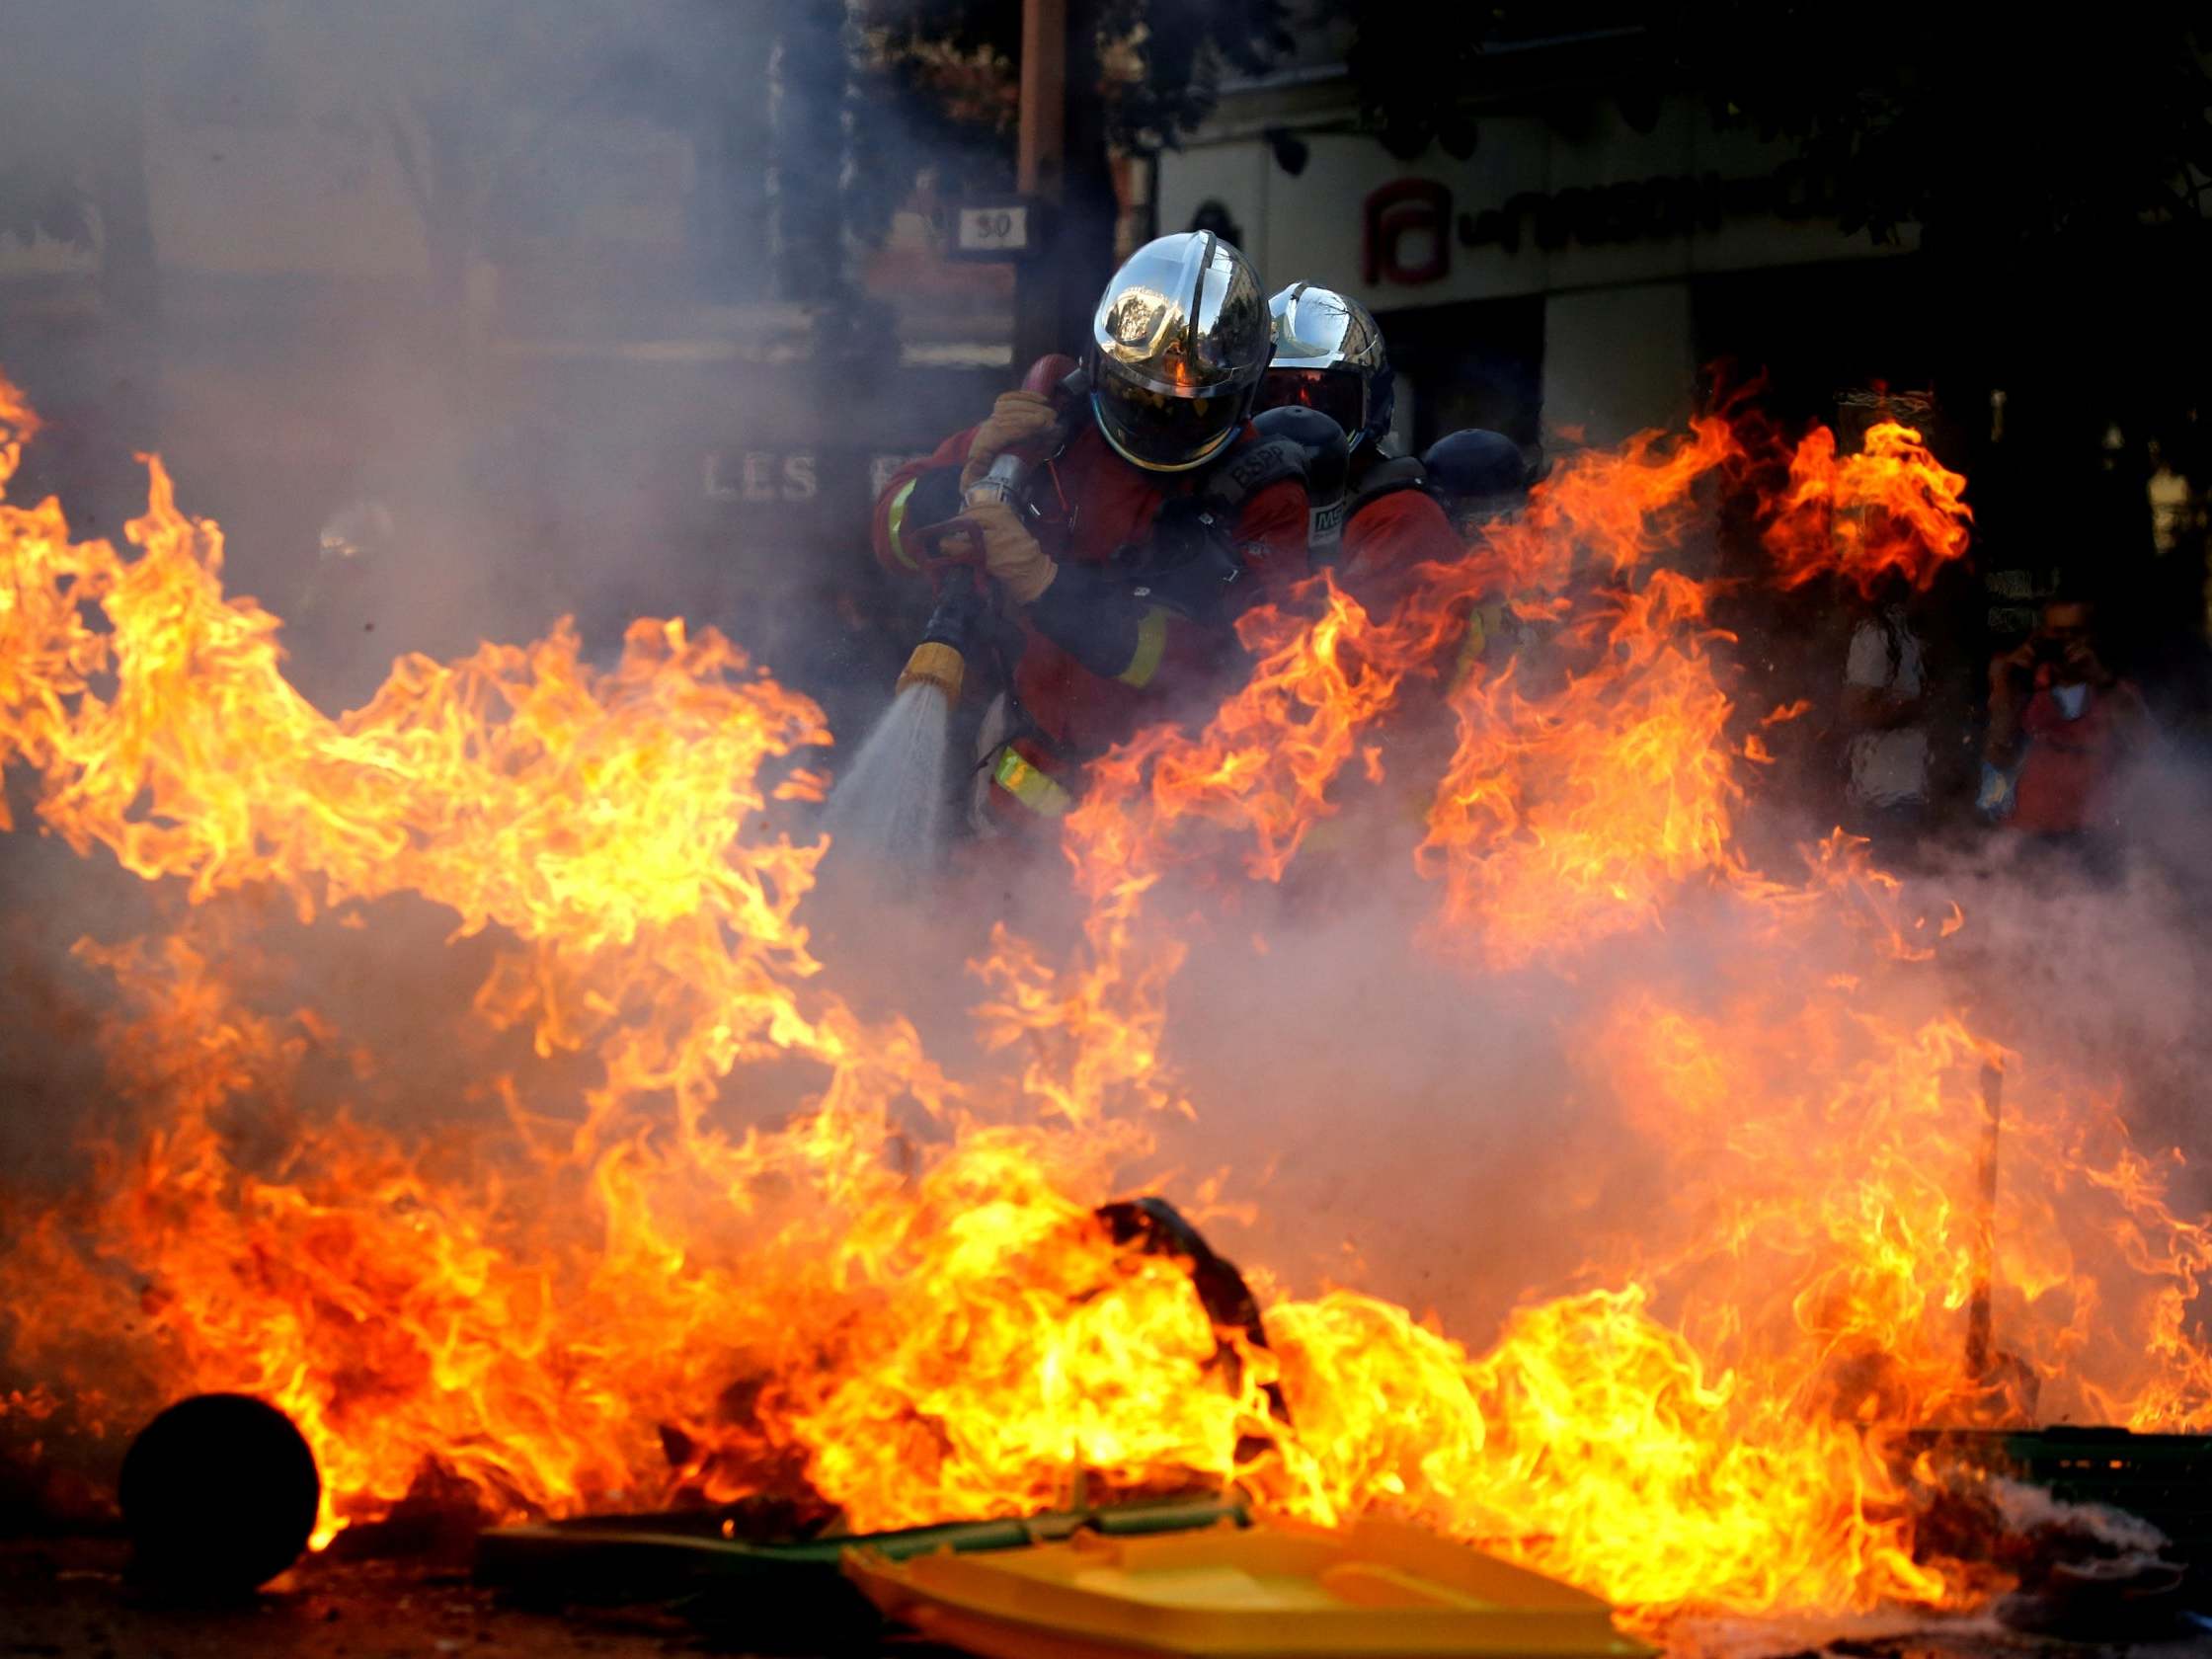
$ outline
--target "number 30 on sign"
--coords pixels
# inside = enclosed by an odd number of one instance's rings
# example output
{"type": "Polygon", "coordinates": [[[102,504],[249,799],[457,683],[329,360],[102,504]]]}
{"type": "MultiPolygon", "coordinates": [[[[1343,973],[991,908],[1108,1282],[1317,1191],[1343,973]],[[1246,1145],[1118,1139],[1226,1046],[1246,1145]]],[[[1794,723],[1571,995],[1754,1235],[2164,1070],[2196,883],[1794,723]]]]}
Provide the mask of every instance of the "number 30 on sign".
{"type": "Polygon", "coordinates": [[[1027,203],[1003,203],[964,206],[959,209],[955,238],[955,252],[975,258],[1010,258],[1031,252],[1031,215],[1027,203]]]}

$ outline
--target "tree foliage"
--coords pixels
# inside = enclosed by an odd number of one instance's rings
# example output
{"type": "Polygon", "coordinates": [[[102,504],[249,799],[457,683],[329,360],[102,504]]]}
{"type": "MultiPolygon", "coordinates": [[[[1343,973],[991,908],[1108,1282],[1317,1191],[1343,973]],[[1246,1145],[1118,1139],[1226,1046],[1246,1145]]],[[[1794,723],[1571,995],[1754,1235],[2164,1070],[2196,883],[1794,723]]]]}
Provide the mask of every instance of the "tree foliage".
{"type": "MultiPolygon", "coordinates": [[[[1094,97],[1103,102],[1109,140],[1120,145],[1169,145],[1212,112],[1224,69],[1256,75],[1291,45],[1287,0],[1072,0],[1067,27],[1100,68],[1095,87],[1070,86],[1070,99],[1094,97]]],[[[1022,7],[1018,0],[864,0],[863,13],[885,61],[908,88],[938,99],[948,112],[969,117],[981,111],[999,134],[1010,132],[1020,52],[1022,7]]]]}
{"type": "Polygon", "coordinates": [[[1355,0],[1359,40],[1351,64],[1370,121],[1404,155],[1435,139],[1471,148],[1482,107],[1532,107],[1562,118],[1599,95],[1647,119],[1660,90],[1686,90],[1703,99],[1718,121],[1788,142],[1838,184],[1841,227],[1885,240],[1918,223],[1931,245],[1994,250],[2054,236],[2094,236],[2152,219],[2200,220],[2212,168],[2212,36],[2200,7],[2154,0],[2108,9],[2075,27],[2058,27],[2032,12],[1938,6],[1893,15],[1778,0],[1695,0],[1637,5],[1510,0],[1484,7],[1419,9],[1355,0]]]}
{"type": "MultiPolygon", "coordinates": [[[[1068,0],[1065,159],[1055,255],[1059,282],[1057,338],[1079,339],[1114,257],[1117,202],[1111,168],[1112,149],[1170,146],[1214,109],[1224,72],[1258,73],[1291,45],[1288,0],[1068,0]]],[[[902,194],[912,179],[916,154],[952,168],[951,192],[1009,183],[1022,43],[1020,0],[861,0],[875,58],[908,96],[872,120],[921,137],[920,145],[877,154],[904,154],[907,164],[881,169],[878,187],[902,194]],[[981,110],[987,119],[961,126],[963,114],[981,110]]]]}
{"type": "Polygon", "coordinates": [[[1251,76],[1262,72],[1293,45],[1284,0],[1105,0],[1098,8],[1097,27],[1104,41],[1126,43],[1120,60],[1127,66],[1107,87],[1110,134],[1119,143],[1170,145],[1213,112],[1224,69],[1251,76]]]}
{"type": "Polygon", "coordinates": [[[2138,0],[2062,29],[2030,12],[1993,14],[1976,8],[1928,8],[1900,30],[1837,30],[1834,14],[1798,5],[1766,7],[1730,2],[1679,9],[1670,19],[1674,55],[1723,116],[1794,143],[1848,186],[1844,227],[1885,239],[1915,220],[1936,240],[1991,247],[2060,235],[2094,235],[2121,230],[2149,216],[2196,218],[2202,213],[2201,181],[2212,176],[2212,83],[2202,52],[2211,43],[2196,8],[2138,0]]]}

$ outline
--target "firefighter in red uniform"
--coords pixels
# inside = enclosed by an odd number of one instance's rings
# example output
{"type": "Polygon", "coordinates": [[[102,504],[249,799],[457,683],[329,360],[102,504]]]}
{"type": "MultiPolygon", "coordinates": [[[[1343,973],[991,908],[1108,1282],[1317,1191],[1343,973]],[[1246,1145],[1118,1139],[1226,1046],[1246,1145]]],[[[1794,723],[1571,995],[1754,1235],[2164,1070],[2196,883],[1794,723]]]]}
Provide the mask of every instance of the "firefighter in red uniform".
{"type": "Polygon", "coordinates": [[[1362,303],[1334,290],[1302,281],[1282,290],[1269,302],[1275,337],[1274,356],[1258,397],[1261,411],[1296,405],[1315,409],[1333,418],[1349,435],[1351,465],[1339,576],[1348,590],[1371,605],[1387,600],[1392,582],[1422,563],[1453,560],[1464,552],[1464,543],[1438,503],[1427,492],[1422,462],[1393,451],[1388,440],[1394,407],[1394,376],[1378,322],[1362,303]]]}
{"type": "Polygon", "coordinates": [[[896,574],[938,579],[931,552],[948,520],[974,538],[1002,611],[1016,627],[1007,689],[985,714],[978,755],[992,807],[1057,817],[1067,808],[1074,770],[1148,721],[1179,713],[1235,662],[1234,615],[1308,574],[1309,496],[1341,495],[1344,439],[1332,429],[1334,480],[1326,443],[1258,437],[1247,417],[1271,351],[1270,319],[1256,276],[1238,251],[1207,232],[1156,239],[1126,262],[1102,296],[1073,409],[1026,389],[1000,395],[989,418],[893,476],[875,509],[876,556],[896,574]],[[998,486],[991,464],[1009,453],[1041,462],[1017,491],[998,486]]]}
{"type": "MultiPolygon", "coordinates": [[[[1522,511],[1542,471],[1540,455],[1533,462],[1508,436],[1492,431],[1470,428],[1452,433],[1434,442],[1420,457],[1426,494],[1440,507],[1462,540],[1471,544],[1491,526],[1513,518],[1522,511]]],[[[1494,671],[1531,640],[1530,628],[1512,613],[1504,593],[1489,594],[1470,613],[1457,675],[1463,678],[1478,661],[1486,661],[1494,671]]]]}

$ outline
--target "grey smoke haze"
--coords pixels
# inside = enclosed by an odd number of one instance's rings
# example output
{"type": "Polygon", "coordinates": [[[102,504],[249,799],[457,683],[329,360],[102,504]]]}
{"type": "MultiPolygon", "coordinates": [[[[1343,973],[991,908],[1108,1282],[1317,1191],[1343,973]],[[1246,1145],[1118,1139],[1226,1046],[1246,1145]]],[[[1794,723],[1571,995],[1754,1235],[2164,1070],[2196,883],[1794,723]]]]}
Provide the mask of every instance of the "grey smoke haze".
{"type": "MultiPolygon", "coordinates": [[[[1479,1350],[1515,1304],[1592,1282],[1585,1269],[1633,1259],[1645,1238],[1669,1235],[1670,1153],[1610,1083],[1593,1046],[1621,1001],[1645,989],[1668,1005],[1721,1013],[1775,973],[1867,971],[1834,928],[1779,947],[1756,909],[1704,896],[1698,877],[1665,907],[1663,921],[1506,973],[1445,962],[1424,939],[1440,895],[1412,869],[1410,830],[1389,808],[1354,807],[1329,857],[1300,860],[1280,888],[1230,875],[1229,838],[1146,895],[1145,914],[1189,952],[1169,988],[1161,1060],[1197,1118],[1160,1121],[1158,1153],[1124,1174],[1132,1187],[1164,1175],[1169,1195],[1189,1202],[1219,1172],[1223,1197],[1252,1209],[1207,1222],[1222,1249],[1296,1294],[1340,1282],[1440,1313],[1452,1333],[1479,1350]]],[[[1934,960],[1883,967],[1863,996],[1912,1028],[1945,1011],[1960,1010],[1973,1031],[2018,1052],[2031,1072],[2114,1099],[2144,1152],[2180,1148],[2188,1162],[2168,1172],[2174,1213],[2193,1217],[2211,1201],[2212,1125],[2200,1107],[2212,1043],[2201,1016],[2212,944],[2203,927],[2201,775],[2168,753],[2147,762],[2131,793],[2138,834],[2118,879],[2108,884],[2024,859],[2007,835],[1982,834],[1905,878],[1893,908],[1935,946],[1934,960]],[[1934,936],[1954,900],[1966,917],[1955,938],[1934,936]]],[[[971,860],[948,889],[824,931],[832,978],[915,1018],[934,1053],[962,1076],[991,1073],[970,1031],[982,985],[953,967],[986,954],[994,919],[1053,949],[1069,947],[1075,917],[1058,848],[1000,845],[971,860]]],[[[1801,803],[1758,790],[1738,827],[1746,842],[1788,849],[1822,833],[1801,803]]],[[[1807,1089],[1881,1053],[1870,1037],[1863,1053],[1808,1059],[1807,1089]]],[[[2014,1130],[2033,1129],[2038,1096],[2014,1090],[2014,1130]]],[[[1766,873],[1802,882],[1804,866],[1788,854],[1766,873]]],[[[1732,1107],[1749,1124],[1773,1108],[1750,1096],[1732,1107]]]]}
{"type": "MultiPolygon", "coordinates": [[[[185,511],[225,526],[227,588],[282,615],[290,678],[328,714],[362,702],[403,651],[452,660],[484,640],[524,643],[573,614],[594,659],[609,659],[633,617],[720,626],[793,683],[864,709],[888,690],[899,643],[824,631],[826,578],[870,568],[865,546],[751,495],[864,489],[868,433],[847,442],[848,477],[801,466],[871,394],[778,356],[807,349],[815,316],[839,285],[841,7],[656,0],[27,0],[10,9],[0,60],[0,227],[19,202],[65,204],[30,242],[0,232],[0,370],[23,385],[45,421],[9,499],[58,494],[79,536],[116,536],[146,500],[136,449],[161,451],[185,511]]],[[[25,779],[10,779],[19,832],[0,836],[8,978],[0,1154],[67,1146],[107,1091],[90,1032],[107,999],[100,978],[68,955],[78,937],[123,939],[156,924],[155,890],[37,835],[25,779]]],[[[453,1040],[483,952],[442,945],[443,925],[392,913],[367,937],[300,939],[303,998],[332,999],[378,1028],[429,1012],[453,1040]]],[[[391,1097],[443,1112],[481,1080],[486,1057],[434,1059],[419,1044],[391,1097]]]]}
{"type": "MultiPolygon", "coordinates": [[[[1197,1107],[1197,1121],[1165,1128],[1160,1161],[1186,1195],[1214,1171],[1229,1170],[1226,1195],[1255,1202],[1255,1219],[1214,1223],[1224,1248],[1269,1267],[1301,1291],[1334,1279],[1440,1311],[1452,1332],[1478,1346],[1516,1301],[1568,1288],[1590,1263],[1625,1260],[1668,1198],[1661,1147],[1622,1118],[1588,1051],[1622,996],[1645,988],[1669,1004],[1720,1010],[1774,967],[1848,959],[1820,937],[1781,956],[1754,914],[1686,887],[1660,924],[1571,952],[1560,964],[1494,973],[1444,964],[1420,938],[1439,897],[1411,868],[1405,827],[1352,819],[1352,853],[1316,880],[1296,870],[1282,888],[1168,882],[1147,905],[1191,950],[1170,990],[1163,1056],[1197,1107]]],[[[2019,1052],[2026,1066],[2117,1101],[2143,1151],[2181,1150],[2187,1164],[2170,1171],[2174,1213],[2193,1217],[2212,1203],[2212,1126],[2201,1106],[2212,1046],[2202,1015],[2212,945],[2203,926],[2202,775],[2169,753],[2147,763],[2132,792],[2139,835],[2117,880],[2107,885],[2021,859],[2006,835],[1987,835],[1905,880],[1896,909],[1935,926],[1957,901],[1966,923],[1928,963],[1897,964],[1867,990],[1869,1005],[1964,1013],[1972,1030],[2019,1052]]],[[[1797,803],[1754,796],[1745,836],[1778,844],[1807,840],[1797,803]]],[[[1774,864],[1769,874],[1801,881],[1802,866],[1774,864]]],[[[1764,1103],[1748,1097],[1736,1109],[1756,1122],[1764,1103]]]]}
{"type": "MultiPolygon", "coordinates": [[[[654,169],[652,134],[694,124],[671,88],[699,66],[699,6],[198,2],[146,8],[150,166],[201,177],[211,223],[161,225],[203,264],[161,272],[160,314],[135,333],[0,308],[0,367],[16,365],[56,424],[34,473],[110,530],[135,486],[108,469],[117,449],[158,443],[188,507],[229,526],[231,585],[289,616],[297,676],[328,710],[359,701],[400,649],[451,658],[483,639],[528,640],[571,611],[603,653],[630,616],[676,613],[729,628],[774,666],[830,657],[778,586],[788,561],[827,550],[717,519],[700,501],[699,464],[717,426],[819,428],[822,377],[682,349],[697,275],[648,266],[613,237],[541,257],[585,201],[620,220],[628,188],[654,169]],[[459,196],[482,218],[434,222],[413,204],[385,110],[396,87],[430,113],[459,100],[458,152],[483,174],[459,196]],[[340,508],[366,497],[389,507],[389,540],[339,567],[318,561],[317,534],[340,508]],[[356,181],[360,215],[302,216],[299,180],[356,181]],[[486,316],[503,318],[504,352],[486,345],[486,316]],[[263,39],[276,19],[317,35],[263,39]],[[573,338],[629,353],[553,350],[573,338]]],[[[1660,1167],[1577,1067],[1579,1034],[1621,988],[1644,982],[1690,998],[1727,981],[1753,947],[1725,914],[1689,909],[1575,966],[1492,976],[1442,967],[1415,942],[1437,895],[1412,874],[1401,834],[1354,823],[1378,849],[1324,887],[1168,884],[1147,903],[1192,952],[1172,986],[1164,1050],[1200,1116],[1166,1126],[1148,1173],[1174,1171],[1177,1197],[1220,1168],[1256,1220],[1209,1224],[1226,1251],[1304,1291],[1335,1277],[1439,1312],[1475,1347],[1519,1297],[1567,1285],[1603,1239],[1634,1237],[1660,1167]]],[[[2205,1073],[2202,781],[2178,766],[2146,780],[2138,819],[2149,852],[2113,890],[2010,869],[1996,841],[1915,883],[1911,902],[1934,911],[1954,893],[1969,912],[1960,992],[2001,1040],[2120,1082],[2148,1143],[2203,1149],[2205,1073]]],[[[21,834],[0,838],[10,971],[0,1152],[15,1168],[50,1166],[107,1087],[88,1034],[103,1005],[101,981],[66,956],[77,936],[125,937],[155,920],[158,897],[108,864],[21,834]]],[[[494,1112],[481,1083],[517,1057],[466,1033],[487,940],[449,947],[442,917],[387,906],[362,935],[272,928],[300,967],[283,993],[330,1011],[389,1060],[361,1108],[435,1123],[494,1112]]],[[[1001,916],[1056,957],[1070,947],[1074,917],[1061,849],[1040,837],[912,906],[815,915],[831,984],[869,1015],[907,1014],[956,1075],[1019,1065],[981,1054],[972,1017],[982,987],[963,971],[1001,916]]],[[[139,70],[102,48],[118,9],[46,2],[37,11],[46,56],[12,51],[0,73],[0,108],[63,118],[45,90],[76,86],[94,154],[128,143],[139,70]]],[[[756,70],[775,56],[765,9],[728,8],[716,52],[756,70]]],[[[732,1123],[772,1120],[788,1093],[740,1075],[727,1090],[732,1123]]],[[[774,300],[775,273],[735,262],[727,278],[774,300]]],[[[886,698],[890,676],[854,670],[853,708],[886,698]]]]}
{"type": "Polygon", "coordinates": [[[80,192],[95,258],[55,241],[0,243],[0,367],[22,380],[50,422],[18,493],[61,492],[79,524],[110,534],[140,500],[129,451],[158,445],[178,478],[182,503],[230,531],[230,584],[289,618],[299,681],[328,708],[359,701],[402,649],[453,657],[483,638],[526,640],[573,612],[595,650],[610,650],[630,616],[674,614],[727,627],[773,662],[820,655],[802,579],[826,551],[757,512],[737,516],[706,471],[718,450],[768,450],[776,476],[823,439],[819,375],[772,359],[807,346],[813,315],[842,292],[840,102],[846,94],[840,8],[671,0],[404,0],[364,7],[329,0],[29,0],[12,14],[0,81],[0,202],[80,192]],[[318,535],[333,515],[365,499],[385,508],[390,530],[346,570],[318,569],[318,535]]]}

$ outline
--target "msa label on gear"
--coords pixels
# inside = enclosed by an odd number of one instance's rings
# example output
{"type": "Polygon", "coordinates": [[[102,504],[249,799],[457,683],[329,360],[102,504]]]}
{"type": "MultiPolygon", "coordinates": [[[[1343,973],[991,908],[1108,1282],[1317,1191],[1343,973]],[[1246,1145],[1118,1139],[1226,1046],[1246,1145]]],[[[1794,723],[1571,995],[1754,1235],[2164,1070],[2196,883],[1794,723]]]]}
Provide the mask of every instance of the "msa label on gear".
{"type": "Polygon", "coordinates": [[[1319,553],[1332,552],[1340,541],[1346,514],[1346,503],[1340,498],[1336,502],[1308,510],[1308,550],[1319,553]]]}

